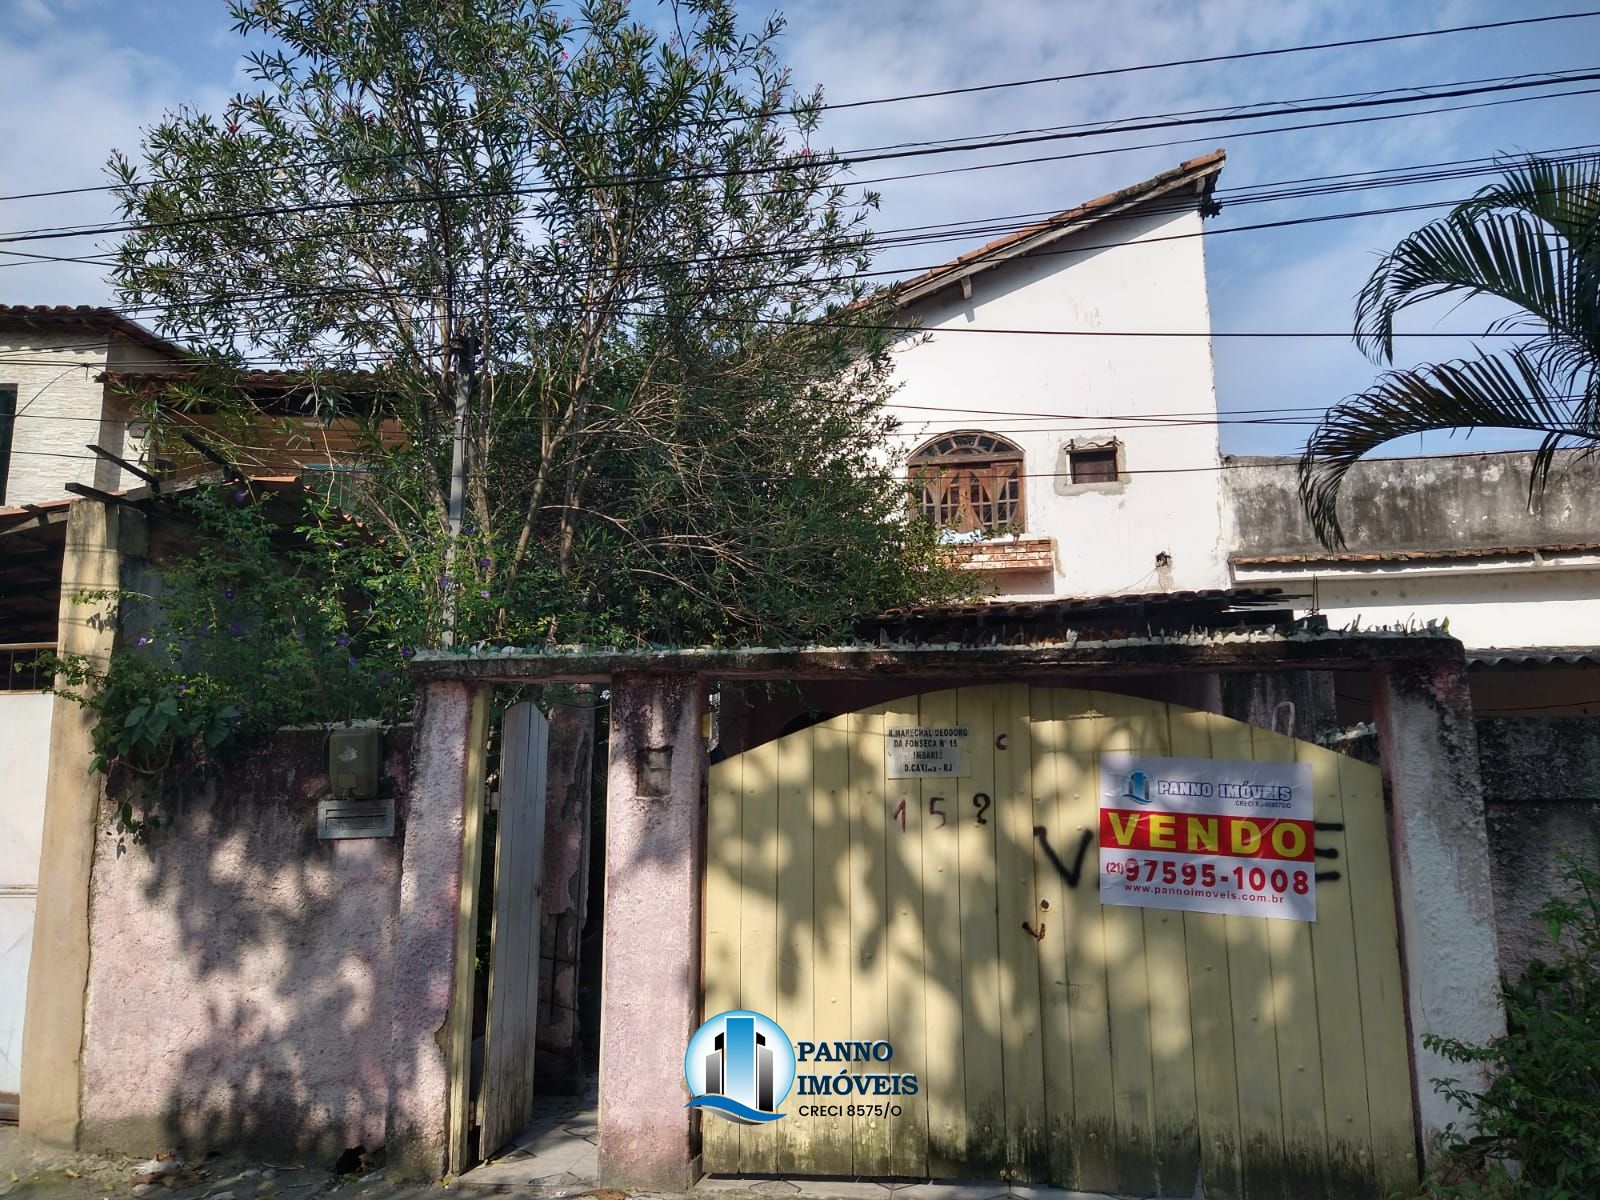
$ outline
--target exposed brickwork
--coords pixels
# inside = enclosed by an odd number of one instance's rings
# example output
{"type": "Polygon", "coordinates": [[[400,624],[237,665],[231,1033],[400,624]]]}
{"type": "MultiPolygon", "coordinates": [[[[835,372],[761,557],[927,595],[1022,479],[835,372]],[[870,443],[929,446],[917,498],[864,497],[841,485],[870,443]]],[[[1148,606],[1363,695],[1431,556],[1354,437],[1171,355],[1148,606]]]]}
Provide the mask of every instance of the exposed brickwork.
{"type": "Polygon", "coordinates": [[[986,541],[945,547],[942,552],[950,564],[958,569],[992,572],[1008,572],[1029,571],[1048,572],[1054,569],[1054,540],[1046,537],[1001,541],[986,541]]]}

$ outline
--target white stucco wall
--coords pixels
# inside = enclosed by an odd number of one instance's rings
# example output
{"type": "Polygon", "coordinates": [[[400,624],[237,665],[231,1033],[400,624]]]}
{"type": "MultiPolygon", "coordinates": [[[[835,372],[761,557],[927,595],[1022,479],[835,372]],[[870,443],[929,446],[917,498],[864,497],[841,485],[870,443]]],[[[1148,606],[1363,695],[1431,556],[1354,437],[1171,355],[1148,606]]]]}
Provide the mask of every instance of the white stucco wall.
{"type": "Polygon", "coordinates": [[[957,284],[911,308],[932,338],[901,347],[896,357],[902,456],[939,432],[973,428],[1001,434],[1025,451],[1027,535],[1052,535],[1057,546],[1053,593],[1070,596],[1227,586],[1217,432],[1215,424],[1161,424],[1136,418],[1180,412],[1202,422],[1216,414],[1210,336],[1151,337],[1047,336],[969,332],[982,328],[1209,333],[1210,321],[1198,211],[1110,219],[1032,255],[975,276],[970,301],[957,284]],[[1121,484],[1074,488],[1058,475],[1066,442],[1119,438],[1126,477],[1121,484]],[[1160,552],[1172,555],[1170,575],[1156,570],[1160,552]]]}
{"type": "Polygon", "coordinates": [[[0,1093],[17,1093],[20,1088],[22,1027],[37,890],[53,697],[42,693],[0,693],[0,1093]]]}
{"type": "Polygon", "coordinates": [[[1465,564],[1448,567],[1396,564],[1373,569],[1320,572],[1314,578],[1301,572],[1239,571],[1238,584],[1276,586],[1305,597],[1295,603],[1304,609],[1313,598],[1334,629],[1358,622],[1362,628],[1449,621],[1449,630],[1468,650],[1549,646],[1588,646],[1600,642],[1600,556],[1586,555],[1540,564],[1465,564]]]}
{"type": "Polygon", "coordinates": [[[92,442],[137,463],[141,450],[138,440],[129,436],[127,413],[98,378],[107,370],[124,371],[163,369],[171,362],[155,352],[122,339],[78,330],[50,333],[22,330],[0,330],[0,384],[16,385],[18,394],[8,479],[0,506],[12,507],[67,497],[64,484],[70,481],[115,491],[138,485],[139,480],[109,462],[95,458],[85,447],[92,442]]]}

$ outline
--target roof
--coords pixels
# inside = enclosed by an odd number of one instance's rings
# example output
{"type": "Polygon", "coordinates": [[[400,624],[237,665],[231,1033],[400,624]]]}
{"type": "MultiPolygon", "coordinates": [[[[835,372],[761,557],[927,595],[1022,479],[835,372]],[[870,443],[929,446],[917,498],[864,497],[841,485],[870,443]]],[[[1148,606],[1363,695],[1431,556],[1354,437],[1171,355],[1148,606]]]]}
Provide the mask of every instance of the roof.
{"type": "Polygon", "coordinates": [[[951,261],[894,285],[895,302],[903,309],[955,283],[1010,260],[1045,247],[1069,235],[1156,198],[1192,188],[1202,204],[1209,200],[1225,160],[1225,151],[1219,150],[1182,162],[1178,166],[1143,181],[1083,203],[990,242],[951,261]]]}
{"type": "MultiPolygon", "coordinates": [[[[111,493],[81,487],[77,496],[0,510],[0,643],[53,643],[57,641],[65,540],[71,505],[79,502],[78,496],[139,509],[147,514],[163,512],[162,502],[222,479],[218,472],[206,476],[164,481],[156,488],[147,486],[111,493]]],[[[297,476],[249,476],[248,485],[257,491],[278,496],[307,494],[311,491],[297,476]]],[[[290,538],[295,521],[280,522],[280,531],[290,538]]],[[[345,513],[344,520],[357,529],[364,528],[358,519],[345,513]]]]}
{"type": "Polygon", "coordinates": [[[1475,669],[1510,668],[1533,666],[1600,666],[1600,646],[1583,646],[1579,647],[1545,647],[1469,650],[1466,655],[1469,666],[1475,669]]]}
{"type": "Polygon", "coordinates": [[[0,328],[52,331],[67,330],[82,330],[121,337],[174,359],[187,359],[191,354],[182,347],[154,333],[110,308],[91,306],[0,305],[0,328]]]}
{"type": "Polygon", "coordinates": [[[1379,551],[1302,552],[1272,555],[1229,555],[1229,562],[1235,566],[1328,565],[1518,557],[1588,553],[1600,553],[1600,542],[1582,541],[1503,546],[1387,550],[1379,551]]]}
{"type": "Polygon", "coordinates": [[[938,642],[953,640],[1009,640],[1048,633],[1117,631],[1125,633],[1176,632],[1199,628],[1261,627],[1292,624],[1292,598],[1273,586],[1125,594],[1090,597],[981,602],[957,605],[904,607],[856,623],[858,634],[866,638],[938,642]]]}

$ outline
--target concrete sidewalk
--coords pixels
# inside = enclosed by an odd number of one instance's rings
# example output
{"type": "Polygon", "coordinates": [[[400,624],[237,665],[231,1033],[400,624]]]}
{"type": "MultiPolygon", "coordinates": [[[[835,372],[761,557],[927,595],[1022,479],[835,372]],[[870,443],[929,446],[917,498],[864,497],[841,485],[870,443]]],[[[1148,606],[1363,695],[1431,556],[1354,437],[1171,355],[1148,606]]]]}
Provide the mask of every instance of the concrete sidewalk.
{"type": "Polygon", "coordinates": [[[185,1163],[170,1185],[135,1182],[140,1160],[43,1151],[24,1143],[14,1127],[0,1127],[0,1200],[426,1200],[438,1200],[440,1191],[464,1193],[463,1200],[492,1194],[526,1196],[533,1200],[791,1200],[1113,1200],[1105,1195],[1000,1182],[882,1182],[855,1179],[705,1178],[688,1194],[629,1192],[595,1185],[592,1114],[580,1100],[550,1105],[532,1127],[503,1155],[455,1179],[431,1185],[389,1180],[382,1168],[358,1175],[338,1175],[322,1166],[217,1153],[185,1163]]]}

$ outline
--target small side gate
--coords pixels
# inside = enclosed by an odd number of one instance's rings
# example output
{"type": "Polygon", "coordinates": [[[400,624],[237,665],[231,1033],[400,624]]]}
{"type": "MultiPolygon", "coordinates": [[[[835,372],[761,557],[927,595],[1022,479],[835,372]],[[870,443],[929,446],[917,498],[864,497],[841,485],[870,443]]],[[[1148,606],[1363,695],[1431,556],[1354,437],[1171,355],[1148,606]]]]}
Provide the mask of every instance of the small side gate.
{"type": "Polygon", "coordinates": [[[757,1128],[703,1119],[703,1167],[713,1173],[1017,1179],[1097,1191],[1189,1196],[1201,1170],[1210,1195],[1228,1197],[1383,1196],[1417,1181],[1412,1094],[1382,785],[1376,768],[1325,749],[1197,710],[1107,693],[1001,684],[924,694],[836,718],[723,761],[711,768],[705,885],[704,1015],[742,1007],[772,1016],[795,1041],[889,1041],[895,1070],[918,1075],[918,1093],[893,1097],[899,1117],[794,1115],[811,1098],[789,1097],[786,1118],[757,1128]],[[1098,897],[1100,755],[1112,751],[1176,757],[1306,763],[1311,775],[1318,856],[1315,922],[1103,905],[1098,897]],[[965,726],[968,760],[956,778],[890,778],[885,729],[965,726]]]}

